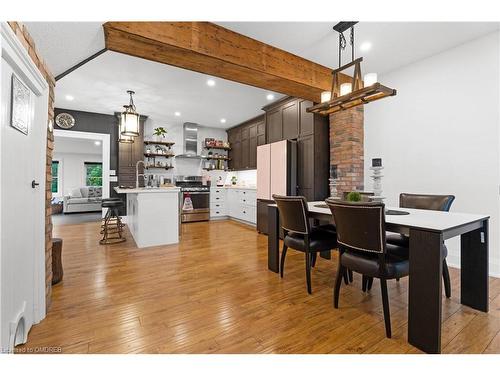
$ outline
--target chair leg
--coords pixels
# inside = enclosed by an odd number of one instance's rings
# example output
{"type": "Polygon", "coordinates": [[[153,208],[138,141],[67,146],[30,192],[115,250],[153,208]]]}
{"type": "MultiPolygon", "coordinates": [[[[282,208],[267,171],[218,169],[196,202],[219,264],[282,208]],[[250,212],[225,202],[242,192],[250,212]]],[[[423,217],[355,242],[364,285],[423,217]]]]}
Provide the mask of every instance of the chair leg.
{"type": "Polygon", "coordinates": [[[307,290],[309,294],[312,294],[311,281],[311,260],[310,253],[306,252],[305,251],[306,267],[306,274],[307,290]]]}
{"type": "Polygon", "coordinates": [[[343,274],[342,274],[345,285],[349,285],[348,269],[344,267],[343,270],[343,274]]]}
{"type": "Polygon", "coordinates": [[[450,277],[448,268],[447,264],[446,259],[443,259],[442,271],[444,284],[445,292],[446,297],[449,298],[451,297],[451,288],[450,277]]]}
{"type": "Polygon", "coordinates": [[[352,270],[348,270],[348,274],[349,282],[352,283],[353,281],[353,272],[352,270]]]}
{"type": "Polygon", "coordinates": [[[312,260],[311,265],[314,269],[316,263],[317,257],[317,252],[312,252],[314,253],[311,253],[312,260]]]}
{"type": "MultiPolygon", "coordinates": [[[[334,308],[338,309],[339,297],[340,288],[342,283],[342,278],[345,277],[345,267],[340,264],[339,263],[335,282],[333,298],[334,304],[334,308]]],[[[340,258],[339,261],[340,263],[340,258]]]]}
{"type": "Polygon", "coordinates": [[[369,291],[372,289],[373,281],[373,277],[368,277],[367,280],[367,284],[366,288],[368,292],[369,291]]]}
{"type": "Polygon", "coordinates": [[[283,278],[284,270],[285,259],[288,247],[285,245],[283,245],[282,253],[280,263],[280,274],[281,278],[283,278]]]}
{"type": "Polygon", "coordinates": [[[367,286],[368,280],[366,276],[364,275],[362,275],[362,291],[365,292],[367,291],[367,286]]]}
{"type": "Polygon", "coordinates": [[[384,316],[386,332],[386,336],[387,338],[391,338],[391,329],[390,314],[389,303],[386,279],[382,278],[380,280],[381,285],[382,297],[384,316]]]}
{"type": "Polygon", "coordinates": [[[396,281],[399,282],[400,280],[400,278],[396,278],[396,281]]]}

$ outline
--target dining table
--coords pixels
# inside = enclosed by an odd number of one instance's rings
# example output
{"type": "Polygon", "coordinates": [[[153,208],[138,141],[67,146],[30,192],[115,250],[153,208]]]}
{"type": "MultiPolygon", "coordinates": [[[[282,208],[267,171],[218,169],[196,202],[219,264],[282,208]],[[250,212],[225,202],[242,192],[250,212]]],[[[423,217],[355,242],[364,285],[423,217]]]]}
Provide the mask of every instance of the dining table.
{"type": "MultiPolygon", "coordinates": [[[[387,231],[409,236],[409,272],[408,295],[408,343],[427,353],[441,353],[442,295],[442,269],[444,253],[443,248],[445,240],[460,236],[460,303],[480,311],[487,312],[489,307],[488,286],[488,229],[489,215],[402,208],[386,206],[385,222],[387,231]]],[[[268,269],[279,274],[280,236],[279,211],[276,204],[268,204],[268,269]]],[[[334,224],[333,215],[324,201],[308,202],[308,214],[310,218],[334,224]]]]}

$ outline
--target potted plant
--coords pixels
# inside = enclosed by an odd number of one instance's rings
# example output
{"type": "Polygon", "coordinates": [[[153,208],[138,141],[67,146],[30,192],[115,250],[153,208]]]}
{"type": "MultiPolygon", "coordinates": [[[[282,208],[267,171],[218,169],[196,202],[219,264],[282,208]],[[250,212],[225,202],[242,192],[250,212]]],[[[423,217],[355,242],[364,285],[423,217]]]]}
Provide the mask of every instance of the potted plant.
{"type": "Polygon", "coordinates": [[[237,181],[237,177],[236,176],[232,176],[231,179],[231,181],[232,185],[236,185],[237,181]]]}
{"type": "Polygon", "coordinates": [[[346,200],[350,202],[360,202],[362,199],[362,197],[360,193],[355,191],[352,191],[348,193],[346,197],[346,200]]]}
{"type": "Polygon", "coordinates": [[[157,142],[163,142],[167,133],[167,132],[164,127],[158,127],[154,129],[153,135],[154,135],[157,142]]]}

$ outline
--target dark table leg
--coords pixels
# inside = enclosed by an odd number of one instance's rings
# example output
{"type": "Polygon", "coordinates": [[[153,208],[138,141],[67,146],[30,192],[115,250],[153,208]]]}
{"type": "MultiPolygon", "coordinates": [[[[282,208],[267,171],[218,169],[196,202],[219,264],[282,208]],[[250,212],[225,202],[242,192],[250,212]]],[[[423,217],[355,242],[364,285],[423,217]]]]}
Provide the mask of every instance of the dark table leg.
{"type": "Polygon", "coordinates": [[[461,303],[484,312],[488,312],[489,305],[488,286],[488,258],[489,254],[488,233],[488,220],[484,220],[481,228],[475,230],[461,235],[461,303]]]}
{"type": "Polygon", "coordinates": [[[280,232],[279,223],[279,212],[277,207],[268,206],[268,269],[274,272],[279,273],[279,230],[280,232]]]}
{"type": "Polygon", "coordinates": [[[443,258],[442,251],[443,237],[441,233],[410,229],[409,286],[408,331],[408,342],[426,353],[441,353],[441,325],[442,281],[442,262],[443,258]]]}

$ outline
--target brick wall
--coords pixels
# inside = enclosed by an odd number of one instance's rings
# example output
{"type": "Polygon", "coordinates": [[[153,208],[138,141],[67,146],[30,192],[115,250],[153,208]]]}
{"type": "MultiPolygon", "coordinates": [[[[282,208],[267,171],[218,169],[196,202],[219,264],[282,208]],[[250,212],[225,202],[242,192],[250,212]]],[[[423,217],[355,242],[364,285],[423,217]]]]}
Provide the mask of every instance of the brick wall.
{"type": "Polygon", "coordinates": [[[338,165],[339,183],[337,187],[339,193],[341,192],[364,189],[364,147],[363,143],[364,139],[363,127],[364,117],[364,109],[362,105],[351,109],[331,114],[329,118],[330,126],[330,165],[338,165]]]}
{"type": "MultiPolygon", "coordinates": [[[[45,199],[46,203],[45,208],[45,250],[46,272],[46,308],[49,309],[51,302],[52,261],[51,255],[52,247],[52,232],[51,209],[51,200],[52,196],[51,189],[51,168],[54,138],[52,133],[47,131],[46,164],[46,190],[45,199]]],[[[49,86],[48,119],[53,121],[54,115],[54,97],[55,80],[43,59],[37,51],[33,40],[29,34],[26,28],[21,22],[9,21],[8,23],[27,51],[32,60],[38,68],[38,69],[45,78],[49,86]]]]}

